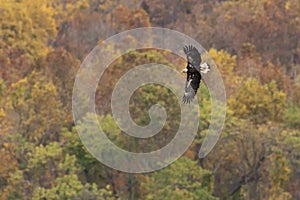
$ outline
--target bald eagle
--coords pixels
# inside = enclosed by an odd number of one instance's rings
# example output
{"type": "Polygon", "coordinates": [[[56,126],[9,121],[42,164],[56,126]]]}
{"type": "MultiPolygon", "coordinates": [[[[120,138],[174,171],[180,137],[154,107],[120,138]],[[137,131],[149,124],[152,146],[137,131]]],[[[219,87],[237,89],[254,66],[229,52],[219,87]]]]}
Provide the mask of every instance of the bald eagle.
{"type": "Polygon", "coordinates": [[[186,68],[182,70],[183,73],[187,73],[187,78],[185,88],[185,92],[183,98],[183,103],[190,103],[196,94],[200,84],[201,78],[201,73],[205,73],[205,74],[210,71],[210,66],[206,63],[201,64],[202,60],[201,56],[199,52],[195,47],[191,45],[188,45],[183,48],[185,54],[186,54],[188,62],[186,68]]]}

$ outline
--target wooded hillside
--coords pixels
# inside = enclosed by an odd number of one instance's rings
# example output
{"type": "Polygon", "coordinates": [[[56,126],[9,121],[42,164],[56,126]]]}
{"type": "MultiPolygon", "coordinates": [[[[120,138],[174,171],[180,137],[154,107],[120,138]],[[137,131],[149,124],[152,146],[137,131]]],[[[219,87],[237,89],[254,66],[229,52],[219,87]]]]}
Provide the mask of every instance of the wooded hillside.
{"type": "MultiPolygon", "coordinates": [[[[195,199],[292,200],[300,199],[300,0],[162,0],[0,0],[0,185],[0,200],[31,199],[64,200],[68,199],[97,200],[135,199],[158,200],[170,199],[179,200],[195,199]],[[201,84],[198,94],[201,115],[198,133],[193,143],[183,156],[166,168],[152,173],[138,174],[124,173],[107,167],[95,159],[82,144],[75,127],[72,114],[72,91],[76,73],[84,59],[95,46],[108,37],[126,30],[140,27],[164,27],[179,31],[195,39],[207,50],[217,66],[223,78],[227,94],[227,115],[221,138],[207,157],[199,160],[198,153],[210,122],[210,94],[205,84],[201,84]]],[[[135,139],[125,135],[115,124],[108,105],[113,88],[119,77],[134,66],[149,63],[162,63],[181,71],[186,64],[185,60],[169,52],[155,49],[131,51],[114,61],[99,84],[96,96],[96,111],[99,116],[99,121],[108,137],[122,148],[136,152],[142,147],[146,150],[153,151],[167,144],[175,135],[180,122],[180,108],[179,103],[171,91],[161,86],[152,84],[141,87],[134,93],[130,101],[131,116],[138,125],[147,125],[150,119],[147,113],[150,107],[158,102],[166,107],[168,116],[166,124],[159,134],[149,140],[135,139]]]]}

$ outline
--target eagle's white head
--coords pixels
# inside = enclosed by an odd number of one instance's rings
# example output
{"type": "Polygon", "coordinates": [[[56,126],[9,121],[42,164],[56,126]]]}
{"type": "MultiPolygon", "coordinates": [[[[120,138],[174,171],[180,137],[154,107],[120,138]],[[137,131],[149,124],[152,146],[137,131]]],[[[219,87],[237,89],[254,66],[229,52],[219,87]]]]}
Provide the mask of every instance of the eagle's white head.
{"type": "Polygon", "coordinates": [[[206,62],[202,64],[200,64],[200,72],[205,74],[209,72],[210,71],[210,67],[206,62]]]}

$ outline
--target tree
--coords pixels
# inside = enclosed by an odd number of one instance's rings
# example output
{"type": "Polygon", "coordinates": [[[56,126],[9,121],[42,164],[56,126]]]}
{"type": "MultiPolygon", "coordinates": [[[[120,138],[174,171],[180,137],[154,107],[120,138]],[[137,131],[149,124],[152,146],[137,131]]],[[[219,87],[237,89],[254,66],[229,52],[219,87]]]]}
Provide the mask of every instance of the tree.
{"type": "Polygon", "coordinates": [[[37,144],[43,144],[50,140],[57,140],[59,130],[62,124],[62,117],[61,104],[58,98],[57,92],[55,87],[52,83],[47,81],[45,77],[39,73],[34,70],[29,76],[25,78],[20,80],[16,83],[12,85],[10,93],[11,97],[10,102],[10,108],[17,114],[16,118],[11,120],[15,121],[16,133],[21,134],[28,141],[33,142],[37,144]]]}
{"type": "Polygon", "coordinates": [[[285,107],[286,94],[278,89],[276,83],[273,81],[269,83],[264,85],[260,85],[256,79],[250,78],[242,84],[238,91],[236,95],[232,96],[228,101],[229,106],[231,110],[235,113],[235,115],[246,119],[250,119],[257,123],[264,123],[267,119],[272,120],[281,121],[283,112],[285,107]]]}
{"type": "MultiPolygon", "coordinates": [[[[299,158],[300,156],[300,146],[299,131],[296,127],[296,129],[291,129],[289,128],[282,131],[280,137],[278,141],[280,141],[280,144],[283,150],[282,153],[284,163],[283,167],[286,167],[287,163],[289,164],[289,171],[290,175],[289,180],[286,186],[288,190],[293,196],[293,198],[297,198],[300,197],[300,195],[296,188],[298,188],[300,184],[299,178],[299,174],[300,175],[298,170],[300,166],[299,158]]],[[[281,179],[277,180],[276,184],[279,185],[283,183],[282,179],[286,177],[282,177],[281,179]]]]}
{"type": "Polygon", "coordinates": [[[113,17],[113,22],[112,26],[115,32],[117,33],[125,30],[142,27],[149,27],[150,23],[149,18],[146,12],[142,9],[130,9],[124,6],[120,5],[118,7],[114,9],[112,13],[113,17]]]}
{"type": "Polygon", "coordinates": [[[168,167],[159,171],[153,173],[149,175],[145,182],[141,184],[142,189],[144,198],[148,200],[153,199],[164,199],[167,197],[171,199],[208,199],[206,200],[215,199],[219,199],[212,195],[213,183],[212,184],[213,178],[211,172],[201,168],[196,162],[189,159],[185,157],[182,157],[168,167]]]}
{"type": "Polygon", "coordinates": [[[284,113],[284,119],[285,123],[291,127],[292,128],[299,128],[300,126],[300,108],[297,106],[288,106],[288,107],[284,113]]]}
{"type": "Polygon", "coordinates": [[[39,56],[45,56],[48,50],[47,45],[56,35],[56,24],[53,18],[55,13],[51,6],[50,7],[46,0],[36,1],[34,3],[27,1],[19,1],[15,0],[11,1],[7,0],[3,0],[0,6],[0,8],[3,12],[2,13],[1,22],[2,26],[0,30],[0,38],[12,48],[26,50],[24,51],[35,58],[39,56]]]}
{"type": "Polygon", "coordinates": [[[14,83],[23,78],[25,74],[29,72],[34,64],[35,64],[34,59],[34,58],[29,55],[24,49],[11,47],[11,46],[6,43],[2,40],[0,40],[0,67],[1,65],[0,72],[0,76],[6,84],[8,86],[12,83],[14,83]]]}
{"type": "Polygon", "coordinates": [[[13,187],[13,183],[9,180],[11,180],[11,174],[15,173],[17,169],[18,164],[17,160],[15,156],[15,152],[17,148],[15,144],[4,139],[5,136],[3,133],[0,136],[4,140],[0,143],[1,147],[0,148],[0,158],[2,165],[1,163],[0,170],[0,197],[2,199],[6,199],[5,197],[14,190],[13,187]]]}
{"type": "Polygon", "coordinates": [[[65,50],[61,48],[52,51],[48,53],[46,59],[45,64],[45,68],[46,69],[42,70],[45,76],[48,76],[51,81],[55,87],[57,91],[57,95],[62,105],[63,112],[61,113],[64,115],[65,123],[73,123],[72,108],[71,109],[73,87],[75,80],[76,73],[80,66],[80,61],[71,54],[65,50]]]}
{"type": "Polygon", "coordinates": [[[231,96],[236,91],[240,85],[242,81],[242,77],[238,76],[236,71],[239,70],[237,64],[237,57],[231,55],[227,52],[223,50],[217,51],[217,50],[213,48],[209,50],[209,54],[216,65],[221,74],[224,81],[224,84],[226,88],[226,94],[227,96],[231,96]]]}
{"type": "Polygon", "coordinates": [[[215,195],[223,199],[270,199],[274,198],[274,191],[279,191],[283,198],[289,199],[291,195],[286,186],[289,182],[291,168],[288,160],[284,156],[281,135],[282,128],[274,122],[268,122],[259,125],[247,120],[242,120],[231,116],[224,128],[223,136],[208,157],[203,160],[203,166],[213,172],[215,179],[214,185],[215,191],[215,195]]]}
{"type": "Polygon", "coordinates": [[[299,13],[299,4],[296,0],[286,1],[278,0],[250,1],[228,1],[216,4],[213,10],[213,13],[208,16],[203,17],[211,27],[216,27],[211,35],[211,40],[217,49],[221,48],[226,50],[231,53],[236,53],[240,52],[241,48],[244,43],[249,42],[255,45],[259,53],[262,53],[262,57],[265,62],[270,60],[274,63],[280,62],[282,64],[287,64],[291,62],[295,62],[295,53],[297,48],[298,40],[295,36],[295,33],[299,33],[299,21],[295,20],[299,13]],[[238,11],[243,10],[243,12],[238,11]]]}
{"type": "Polygon", "coordinates": [[[39,146],[35,147],[34,151],[30,152],[28,158],[29,158],[27,166],[23,173],[24,180],[19,184],[25,181],[28,184],[20,188],[22,190],[17,191],[20,196],[24,196],[29,199],[40,199],[44,198],[51,199],[79,199],[84,198],[103,199],[110,200],[114,199],[108,187],[100,189],[94,184],[88,184],[90,183],[83,184],[79,179],[78,173],[81,167],[77,165],[76,158],[75,156],[63,152],[63,148],[56,141],[45,146],[39,146]]]}

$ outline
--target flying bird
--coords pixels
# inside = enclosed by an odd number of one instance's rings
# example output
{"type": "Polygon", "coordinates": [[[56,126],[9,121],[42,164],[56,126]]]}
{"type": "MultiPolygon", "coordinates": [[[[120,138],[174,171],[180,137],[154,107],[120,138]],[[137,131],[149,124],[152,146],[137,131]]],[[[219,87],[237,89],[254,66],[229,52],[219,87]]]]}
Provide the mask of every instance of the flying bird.
{"type": "Polygon", "coordinates": [[[187,73],[187,78],[185,88],[185,92],[183,98],[183,102],[186,103],[190,103],[193,99],[196,94],[200,84],[201,78],[201,73],[207,74],[210,70],[210,66],[206,63],[201,64],[202,60],[201,56],[199,52],[194,46],[190,45],[186,45],[183,49],[185,54],[186,54],[188,62],[186,68],[182,70],[183,73],[187,73]]]}

